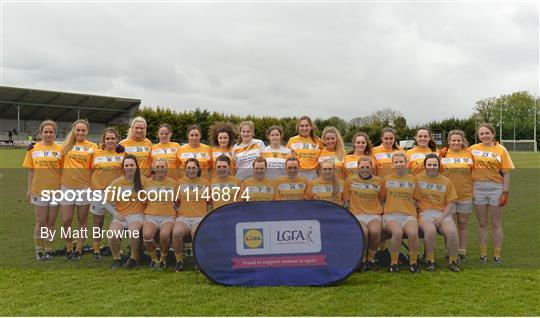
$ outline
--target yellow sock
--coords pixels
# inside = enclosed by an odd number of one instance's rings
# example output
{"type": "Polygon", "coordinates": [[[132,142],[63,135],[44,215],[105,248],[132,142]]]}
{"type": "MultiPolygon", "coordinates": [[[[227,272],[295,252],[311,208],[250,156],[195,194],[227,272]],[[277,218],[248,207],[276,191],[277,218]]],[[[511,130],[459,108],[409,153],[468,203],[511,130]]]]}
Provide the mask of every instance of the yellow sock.
{"type": "Polygon", "coordinates": [[[449,263],[455,262],[456,264],[457,262],[457,255],[452,255],[450,256],[449,257],[449,263]]]}
{"type": "Polygon", "coordinates": [[[36,237],[35,240],[35,251],[38,252],[43,252],[45,248],[45,239],[39,238],[41,237],[36,237]]]}
{"type": "Polygon", "coordinates": [[[81,241],[77,241],[76,248],[77,252],[78,251],[81,255],[82,253],[84,242],[83,240],[79,240],[81,241]]]}
{"type": "MultiPolygon", "coordinates": [[[[65,245],[66,251],[68,252],[72,252],[73,251],[73,247],[71,246],[65,245]]],[[[71,245],[70,243],[69,245],[71,245]]]]}
{"type": "Polygon", "coordinates": [[[368,249],[367,257],[367,261],[371,261],[370,262],[374,260],[374,257],[376,253],[376,250],[374,250],[368,249]]]}
{"type": "Polygon", "coordinates": [[[183,256],[181,252],[180,253],[176,252],[173,254],[175,254],[175,258],[177,262],[180,261],[184,260],[183,259],[183,256]]]}
{"type": "Polygon", "coordinates": [[[362,259],[362,262],[366,262],[366,258],[367,259],[365,255],[364,255],[362,259]]]}
{"type": "Polygon", "coordinates": [[[429,261],[434,262],[434,253],[430,253],[426,255],[426,259],[429,261]]]}
{"type": "Polygon", "coordinates": [[[137,248],[135,249],[133,250],[132,248],[131,253],[130,259],[131,258],[137,261],[139,260],[139,248],[137,248]]]}
{"type": "Polygon", "coordinates": [[[410,250],[409,256],[410,260],[410,264],[415,264],[417,263],[418,251],[410,250]]]}
{"type": "Polygon", "coordinates": [[[45,252],[52,252],[52,248],[53,242],[47,239],[46,239],[44,244],[45,252]]]}
{"type": "Polygon", "coordinates": [[[166,262],[167,257],[168,253],[161,252],[160,257],[160,261],[165,262],[166,262]]]}
{"type": "Polygon", "coordinates": [[[480,254],[480,256],[486,256],[487,254],[487,244],[480,244],[479,248],[480,254]]]}
{"type": "Polygon", "coordinates": [[[494,248],[493,256],[495,257],[499,257],[500,259],[501,255],[501,249],[500,247],[498,248],[494,248]]]}
{"type": "Polygon", "coordinates": [[[391,258],[391,265],[397,265],[398,263],[399,252],[390,252],[391,258]]]}
{"type": "Polygon", "coordinates": [[[102,242],[93,242],[92,247],[93,245],[93,251],[94,253],[98,253],[98,254],[100,253],[101,243],[102,242]]]}
{"type": "Polygon", "coordinates": [[[458,254],[461,255],[466,256],[467,252],[466,249],[458,249],[458,254]]]}
{"type": "Polygon", "coordinates": [[[145,244],[147,245],[146,247],[147,251],[151,258],[151,260],[157,262],[158,260],[156,251],[156,247],[155,243],[151,243],[153,244],[145,244]]]}
{"type": "Polygon", "coordinates": [[[114,260],[119,260],[121,258],[121,254],[120,250],[118,251],[114,251],[112,248],[111,250],[113,257],[114,260]]]}

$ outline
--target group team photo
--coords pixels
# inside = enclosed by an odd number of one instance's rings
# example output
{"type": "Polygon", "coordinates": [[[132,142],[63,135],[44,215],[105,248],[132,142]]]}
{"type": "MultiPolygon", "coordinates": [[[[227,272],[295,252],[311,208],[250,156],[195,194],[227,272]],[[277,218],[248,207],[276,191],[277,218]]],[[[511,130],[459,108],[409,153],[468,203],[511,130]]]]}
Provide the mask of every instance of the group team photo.
{"type": "Polygon", "coordinates": [[[75,121],[63,144],[56,143],[57,125],[53,120],[43,121],[39,127],[39,142],[30,144],[22,166],[28,169],[28,195],[35,214],[35,257],[37,261],[53,260],[53,233],[61,232],[65,246],[63,259],[78,260],[82,257],[85,238],[92,240],[92,256],[96,261],[101,260],[102,236],[80,235],[92,227],[91,233],[100,233],[107,215],[111,215],[110,232],[127,230],[130,254],[128,259],[122,259],[121,234],[108,238],[113,261],[112,268],[134,268],[140,266],[142,252],[151,258],[149,267],[154,270],[166,270],[168,251],[174,251],[173,271],[180,272],[184,267],[184,243],[194,237],[198,224],[208,212],[233,202],[285,200],[326,200],[342,206],[355,216],[360,223],[368,245],[359,270],[378,270],[375,258],[377,251],[388,248],[390,256],[389,272],[399,272],[398,260],[403,240],[408,240],[408,270],[413,273],[436,270],[435,247],[438,235],[443,236],[448,270],[459,273],[467,261],[502,263],[503,230],[501,225],[502,211],[509,201],[510,173],[515,167],[506,148],[496,141],[496,131],[491,123],[480,124],[476,132],[479,143],[470,145],[463,131],[456,128],[447,134],[447,146],[438,149],[430,129],[421,127],[416,130],[413,148],[406,150],[398,146],[396,132],[390,126],[382,129],[376,148],[365,132],[356,132],[350,141],[353,149],[347,150],[339,129],[331,126],[323,127],[319,138],[315,133],[318,128],[308,116],[302,116],[297,121],[297,134],[285,143],[282,126],[272,126],[265,131],[266,142],[254,138],[254,122],[244,121],[237,124],[218,122],[210,127],[208,145],[201,142],[202,130],[196,123],[185,132],[174,132],[168,123],[160,124],[156,132],[147,131],[147,121],[142,117],[132,118],[125,140],[113,127],[104,128],[100,145],[87,140],[90,123],[83,119],[75,121]],[[479,255],[467,255],[469,219],[473,213],[477,217],[479,255]],[[170,140],[173,134],[186,134],[188,142],[184,146],[170,140]],[[152,191],[171,191],[175,196],[149,196],[152,191]],[[493,245],[488,259],[488,230],[491,226],[493,245]],[[146,137],[154,133],[159,141],[154,144],[146,137]],[[124,196],[109,194],[111,188],[119,193],[128,192],[124,196]],[[61,231],[55,228],[57,218],[61,219],[61,231]],[[422,249],[423,266],[419,265],[419,253],[422,249]],[[91,192],[94,196],[74,195],[91,192]],[[146,196],[139,196],[140,191],[147,191],[146,196]]]}
{"type": "Polygon", "coordinates": [[[535,0],[502,1],[364,0],[204,0],[37,1],[0,0],[0,316],[139,316],[353,317],[540,316],[540,133],[539,2],[535,0]]]}

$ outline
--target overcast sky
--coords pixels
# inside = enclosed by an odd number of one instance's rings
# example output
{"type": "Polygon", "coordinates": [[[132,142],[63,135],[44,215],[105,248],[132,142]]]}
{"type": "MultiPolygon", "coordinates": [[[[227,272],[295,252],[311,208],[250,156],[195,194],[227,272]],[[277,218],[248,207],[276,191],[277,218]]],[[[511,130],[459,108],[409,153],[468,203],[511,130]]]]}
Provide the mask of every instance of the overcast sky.
{"type": "Polygon", "coordinates": [[[494,3],[417,3],[233,3],[25,3],[3,2],[1,15],[2,33],[2,85],[117,96],[142,99],[142,106],[166,106],[180,111],[197,107],[241,115],[308,116],[324,118],[336,115],[347,120],[387,107],[400,110],[411,125],[456,116],[462,118],[470,116],[475,100],[525,90],[537,95],[539,83],[539,6],[534,2],[494,3]]]}

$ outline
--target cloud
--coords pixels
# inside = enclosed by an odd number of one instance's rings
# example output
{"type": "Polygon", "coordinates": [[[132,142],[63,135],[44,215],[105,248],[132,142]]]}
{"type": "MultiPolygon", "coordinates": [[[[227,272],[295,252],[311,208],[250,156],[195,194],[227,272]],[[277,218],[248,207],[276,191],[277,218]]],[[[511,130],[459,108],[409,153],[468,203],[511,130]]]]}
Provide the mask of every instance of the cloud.
{"type": "Polygon", "coordinates": [[[283,116],[308,115],[321,118],[336,115],[348,120],[387,107],[401,111],[410,123],[420,123],[452,116],[468,117],[477,99],[523,90],[538,94],[538,5],[533,3],[415,3],[169,3],[80,3],[4,4],[2,15],[3,84],[8,85],[138,98],[143,99],[143,105],[155,106],[160,105],[182,110],[198,107],[229,113],[283,116]]]}

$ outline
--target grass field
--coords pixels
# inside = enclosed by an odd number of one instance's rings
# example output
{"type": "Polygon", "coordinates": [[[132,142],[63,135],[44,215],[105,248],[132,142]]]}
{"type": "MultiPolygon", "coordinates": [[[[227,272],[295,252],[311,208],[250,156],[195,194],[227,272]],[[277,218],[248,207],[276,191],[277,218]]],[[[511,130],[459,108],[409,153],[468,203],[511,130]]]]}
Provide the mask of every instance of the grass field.
{"type": "MultiPolygon", "coordinates": [[[[424,272],[414,275],[404,271],[398,274],[384,272],[356,273],[340,285],[323,288],[308,287],[250,288],[226,287],[213,284],[201,274],[189,268],[184,273],[164,272],[153,272],[147,269],[110,271],[110,257],[97,262],[87,255],[77,262],[67,261],[59,257],[47,262],[34,261],[32,233],[34,225],[33,207],[25,200],[26,171],[20,168],[24,154],[23,150],[0,149],[1,174],[0,197],[1,202],[0,223],[0,315],[45,315],[49,316],[94,315],[152,315],[167,316],[232,315],[237,316],[254,315],[283,316],[287,315],[350,316],[384,315],[429,316],[453,315],[466,316],[536,316],[540,315],[540,155],[529,153],[511,153],[517,168],[512,175],[510,205],[505,210],[503,225],[505,236],[502,265],[480,264],[475,260],[478,254],[475,217],[471,218],[470,227],[469,260],[462,264],[464,272],[452,273],[443,268],[444,260],[439,239],[437,255],[439,270],[433,273],[424,272]]],[[[62,244],[58,239],[55,247],[60,248],[62,244]]]]}

